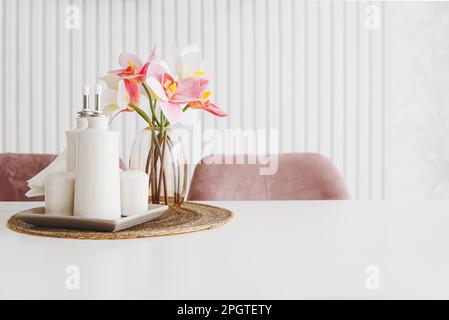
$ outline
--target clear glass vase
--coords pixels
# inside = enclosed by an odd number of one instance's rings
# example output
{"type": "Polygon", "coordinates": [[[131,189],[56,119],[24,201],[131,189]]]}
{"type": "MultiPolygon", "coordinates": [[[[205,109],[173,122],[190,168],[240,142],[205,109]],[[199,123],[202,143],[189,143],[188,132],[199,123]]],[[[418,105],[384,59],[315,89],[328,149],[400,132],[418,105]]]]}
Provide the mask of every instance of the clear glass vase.
{"type": "Polygon", "coordinates": [[[182,143],[177,137],[170,135],[170,129],[166,129],[162,132],[154,128],[147,127],[138,134],[134,141],[131,152],[129,162],[129,168],[132,170],[138,170],[146,172],[149,176],[149,197],[148,202],[155,204],[166,204],[170,206],[179,206],[183,203],[186,191],[187,177],[187,163],[182,143]]]}

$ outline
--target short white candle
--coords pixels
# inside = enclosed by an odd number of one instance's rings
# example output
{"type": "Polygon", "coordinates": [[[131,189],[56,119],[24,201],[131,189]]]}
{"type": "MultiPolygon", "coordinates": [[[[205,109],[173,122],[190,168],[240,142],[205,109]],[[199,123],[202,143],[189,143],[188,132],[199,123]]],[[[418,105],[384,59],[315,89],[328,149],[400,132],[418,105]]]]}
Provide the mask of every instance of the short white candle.
{"type": "Polygon", "coordinates": [[[141,171],[133,170],[129,170],[122,172],[121,177],[121,211],[123,216],[127,216],[146,212],[148,209],[148,191],[149,175],[141,171]]]}
{"type": "Polygon", "coordinates": [[[62,172],[54,173],[47,176],[45,180],[45,213],[52,215],[60,215],[69,216],[73,215],[74,197],[75,174],[71,172],[64,171],[62,172]]]}

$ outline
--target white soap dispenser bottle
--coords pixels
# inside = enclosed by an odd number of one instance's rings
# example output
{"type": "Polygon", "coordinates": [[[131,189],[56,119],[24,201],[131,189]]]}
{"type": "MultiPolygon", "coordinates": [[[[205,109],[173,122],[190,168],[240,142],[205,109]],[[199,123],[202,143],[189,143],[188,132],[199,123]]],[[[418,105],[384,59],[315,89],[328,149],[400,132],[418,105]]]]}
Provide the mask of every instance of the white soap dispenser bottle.
{"type": "Polygon", "coordinates": [[[76,128],[71,130],[66,130],[67,155],[67,171],[70,172],[75,173],[76,163],[76,136],[79,131],[83,129],[87,128],[87,118],[89,114],[93,114],[93,110],[90,110],[89,104],[90,86],[85,85],[82,87],[83,99],[83,105],[82,110],[77,113],[76,122],[76,128]]]}
{"type": "Polygon", "coordinates": [[[96,99],[95,112],[87,117],[88,124],[86,129],[77,132],[76,147],[75,192],[74,209],[74,216],[115,220],[121,217],[120,181],[119,158],[119,132],[111,130],[109,126],[109,118],[102,113],[100,109],[100,104],[101,86],[97,84],[96,91],[96,99]]]}

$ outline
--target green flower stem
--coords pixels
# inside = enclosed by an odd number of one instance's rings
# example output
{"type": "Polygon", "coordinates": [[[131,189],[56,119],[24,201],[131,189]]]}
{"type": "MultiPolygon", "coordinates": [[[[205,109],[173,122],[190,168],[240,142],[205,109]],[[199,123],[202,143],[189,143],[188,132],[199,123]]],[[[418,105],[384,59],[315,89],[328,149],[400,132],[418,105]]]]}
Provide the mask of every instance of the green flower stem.
{"type": "Polygon", "coordinates": [[[150,91],[145,82],[142,82],[142,86],[144,89],[148,97],[150,103],[150,107],[153,119],[154,120],[156,120],[155,106],[156,100],[155,98],[154,103],[153,102],[150,91]]]}
{"type": "Polygon", "coordinates": [[[150,118],[148,116],[142,109],[137,106],[130,103],[127,105],[134,110],[150,125],[152,124],[152,122],[150,118]]]}
{"type": "Polygon", "coordinates": [[[164,134],[165,124],[164,116],[162,110],[160,110],[160,121],[162,124],[160,131],[161,135],[162,138],[164,134]]]}
{"type": "MultiPolygon", "coordinates": [[[[162,111],[161,110],[159,117],[159,121],[158,119],[156,111],[156,99],[153,100],[151,96],[150,90],[145,82],[144,83],[143,81],[142,86],[148,97],[150,104],[150,109],[152,116],[152,123],[158,125],[156,126],[160,127],[161,133],[163,133],[165,129],[169,126],[169,123],[162,111]]],[[[185,112],[186,108],[184,108],[185,112]]]]}
{"type": "Polygon", "coordinates": [[[142,85],[150,101],[151,101],[151,95],[149,89],[144,81],[143,83],[142,81],[142,85]]]}
{"type": "Polygon", "coordinates": [[[153,122],[159,123],[157,121],[157,119],[155,110],[155,106],[156,102],[154,99],[154,103],[151,99],[151,96],[149,96],[150,105],[150,109],[152,116],[153,122]]]}

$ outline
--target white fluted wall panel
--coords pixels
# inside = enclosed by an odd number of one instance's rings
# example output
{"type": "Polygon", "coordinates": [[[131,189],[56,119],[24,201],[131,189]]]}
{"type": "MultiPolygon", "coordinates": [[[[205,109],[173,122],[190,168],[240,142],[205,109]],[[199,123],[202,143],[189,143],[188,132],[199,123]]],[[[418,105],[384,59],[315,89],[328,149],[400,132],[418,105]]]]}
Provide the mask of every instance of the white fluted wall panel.
{"type": "MultiPolygon", "coordinates": [[[[161,54],[169,55],[173,45],[180,47],[193,43],[198,43],[215,76],[213,83],[215,101],[231,114],[227,119],[214,119],[210,114],[201,114],[203,128],[234,129],[279,129],[281,152],[319,152],[331,158],[343,174],[354,198],[376,199],[385,197],[384,125],[385,109],[383,84],[384,74],[383,42],[385,31],[382,21],[384,6],[382,2],[356,2],[273,0],[6,0],[0,0],[0,73],[0,136],[0,152],[34,152],[57,153],[65,147],[64,131],[73,125],[73,116],[81,104],[80,87],[83,83],[95,83],[96,77],[117,66],[118,54],[124,51],[135,52],[144,59],[155,42],[161,54]],[[68,16],[79,9],[80,29],[66,28],[68,16]],[[375,5],[381,28],[372,27],[370,7],[375,5]]],[[[122,132],[121,150],[124,157],[129,152],[133,138],[143,124],[136,116],[127,114],[114,125],[122,132]]]]}

